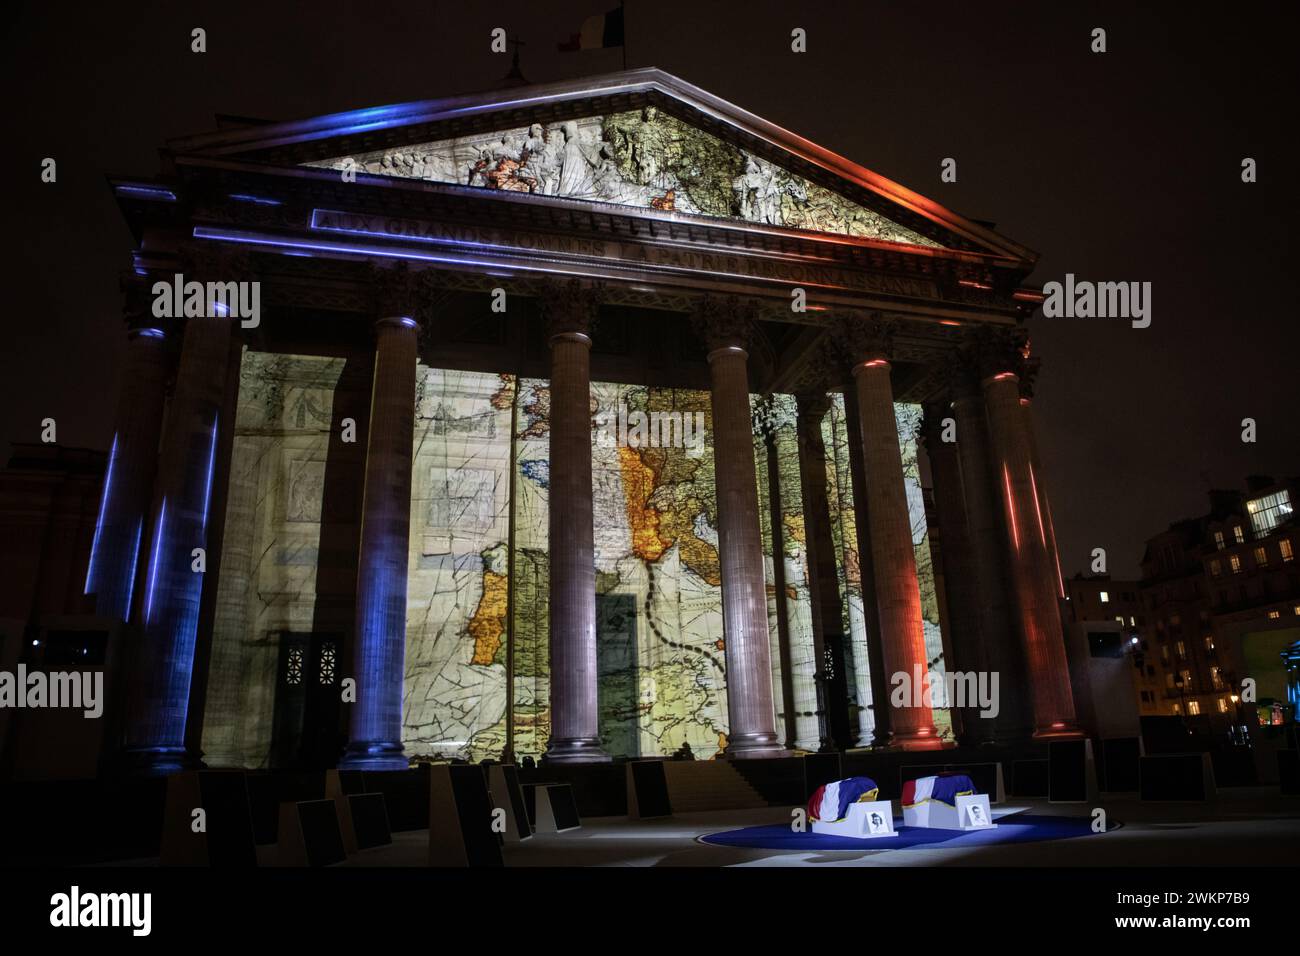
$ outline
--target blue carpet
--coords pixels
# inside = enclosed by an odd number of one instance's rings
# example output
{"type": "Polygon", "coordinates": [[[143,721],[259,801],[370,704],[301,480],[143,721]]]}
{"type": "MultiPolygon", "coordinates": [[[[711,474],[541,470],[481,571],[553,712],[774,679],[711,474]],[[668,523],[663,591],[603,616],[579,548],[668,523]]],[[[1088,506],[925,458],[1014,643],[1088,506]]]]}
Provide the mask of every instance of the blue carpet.
{"type": "Polygon", "coordinates": [[[699,838],[702,843],[731,847],[794,851],[861,850],[881,850],[935,847],[954,848],[1065,839],[1093,835],[1088,817],[1040,816],[1013,813],[995,820],[998,828],[984,831],[964,831],[900,826],[896,820],[897,836],[868,839],[862,839],[809,832],[796,834],[788,825],[756,826],[710,834],[699,838]]]}

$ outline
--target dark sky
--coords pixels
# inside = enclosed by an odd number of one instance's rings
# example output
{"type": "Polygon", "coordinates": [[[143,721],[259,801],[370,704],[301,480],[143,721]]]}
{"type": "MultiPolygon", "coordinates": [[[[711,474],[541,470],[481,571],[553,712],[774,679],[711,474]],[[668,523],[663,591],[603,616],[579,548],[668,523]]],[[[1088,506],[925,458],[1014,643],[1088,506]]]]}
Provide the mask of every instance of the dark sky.
{"type": "MultiPolygon", "coordinates": [[[[1196,5],[1162,4],[1163,12],[1132,11],[1129,5],[856,2],[722,3],[628,0],[628,66],[658,66],[972,217],[994,221],[1006,235],[1042,253],[1038,283],[1073,272],[1082,278],[1153,282],[1153,325],[1136,331],[1124,320],[1034,319],[1031,328],[1044,368],[1034,403],[1065,573],[1085,567],[1091,547],[1106,546],[1116,575],[1136,574],[1143,540],[1175,519],[1202,511],[1209,486],[1238,486],[1247,473],[1300,474],[1300,426],[1294,413],[1297,363],[1293,277],[1294,233],[1283,220],[1297,209],[1294,156],[1284,151],[1295,116],[1294,28],[1280,4],[1240,4],[1202,17],[1196,5]],[[1259,443],[1243,445],[1238,424],[1247,415],[1259,421],[1259,443]],[[1240,183],[1243,156],[1259,160],[1259,183],[1240,183]],[[1107,29],[1109,53],[1089,53],[1090,30],[1107,29]],[[959,183],[940,183],[940,160],[957,158],[959,183]],[[808,53],[790,53],[790,30],[808,31],[808,53]]],[[[284,119],[491,88],[507,71],[509,58],[488,52],[489,30],[499,25],[525,41],[524,72],[534,83],[621,69],[620,51],[559,54],[555,45],[611,1],[410,3],[11,3],[4,18],[6,299],[1,440],[34,441],[44,416],[57,419],[60,444],[104,448],[110,440],[122,342],[117,273],[127,265],[130,239],[103,178],[109,172],[152,174],[164,138],[210,128],[215,112],[284,119]],[[40,160],[58,158],[58,184],[39,183],[40,160]],[[205,27],[209,53],[191,54],[189,31],[205,27]]]]}

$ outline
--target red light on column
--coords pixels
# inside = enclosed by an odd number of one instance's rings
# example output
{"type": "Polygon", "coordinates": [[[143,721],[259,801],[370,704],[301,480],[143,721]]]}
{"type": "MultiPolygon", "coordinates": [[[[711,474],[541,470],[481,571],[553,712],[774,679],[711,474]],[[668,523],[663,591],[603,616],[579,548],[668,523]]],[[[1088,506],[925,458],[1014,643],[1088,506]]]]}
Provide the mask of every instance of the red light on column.
{"type": "Polygon", "coordinates": [[[1009,476],[1009,471],[1004,463],[1004,482],[1006,491],[1008,508],[1013,535],[1013,539],[1016,550],[1019,551],[1019,543],[1018,526],[1014,502],[1012,494],[1009,476]]]}

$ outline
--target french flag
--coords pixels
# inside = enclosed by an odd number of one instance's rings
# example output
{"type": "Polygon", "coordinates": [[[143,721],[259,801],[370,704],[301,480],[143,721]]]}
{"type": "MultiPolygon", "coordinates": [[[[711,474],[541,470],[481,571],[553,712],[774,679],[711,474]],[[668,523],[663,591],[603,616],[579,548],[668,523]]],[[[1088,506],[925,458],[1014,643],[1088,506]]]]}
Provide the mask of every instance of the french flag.
{"type": "Polygon", "coordinates": [[[956,773],[946,773],[935,776],[922,777],[904,783],[901,802],[904,808],[914,807],[930,800],[934,800],[955,807],[955,797],[959,795],[972,795],[976,792],[974,785],[968,775],[956,773]]]}
{"type": "Polygon", "coordinates": [[[850,804],[862,801],[874,801],[878,794],[878,785],[870,778],[858,776],[832,782],[818,787],[808,802],[808,813],[811,820],[823,822],[833,822],[846,818],[850,804]]]}

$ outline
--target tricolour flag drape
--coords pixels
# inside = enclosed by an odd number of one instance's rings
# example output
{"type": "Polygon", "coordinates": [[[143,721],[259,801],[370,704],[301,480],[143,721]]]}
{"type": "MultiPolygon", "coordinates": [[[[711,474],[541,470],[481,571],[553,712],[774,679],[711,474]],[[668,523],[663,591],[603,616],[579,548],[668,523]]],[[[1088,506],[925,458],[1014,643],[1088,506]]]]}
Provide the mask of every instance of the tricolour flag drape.
{"type": "Polygon", "coordinates": [[[808,812],[810,820],[828,822],[838,821],[845,817],[851,804],[862,801],[874,801],[878,794],[878,785],[870,778],[858,776],[836,781],[818,787],[808,802],[808,812]]]}

